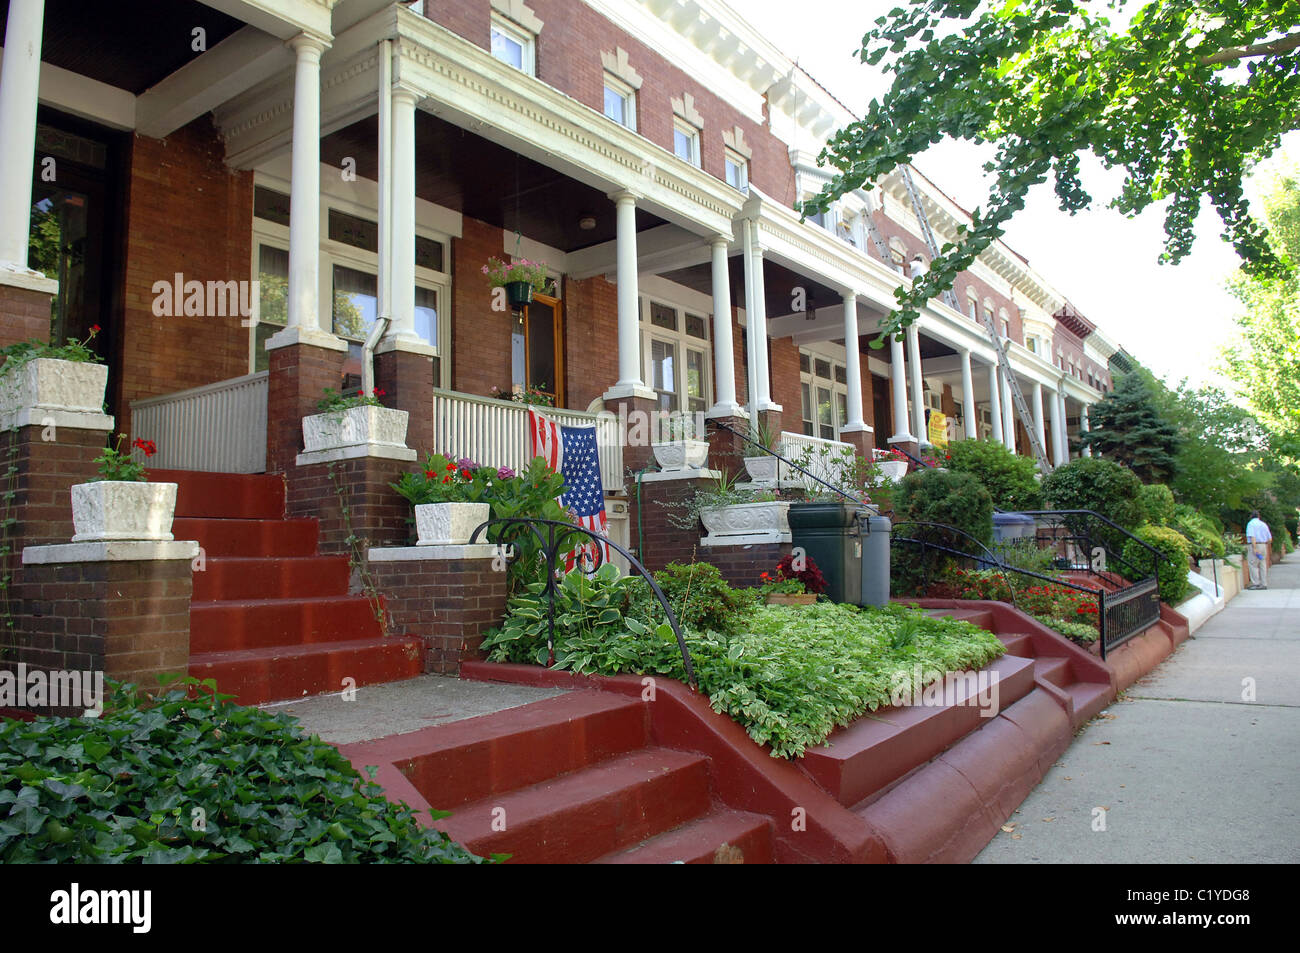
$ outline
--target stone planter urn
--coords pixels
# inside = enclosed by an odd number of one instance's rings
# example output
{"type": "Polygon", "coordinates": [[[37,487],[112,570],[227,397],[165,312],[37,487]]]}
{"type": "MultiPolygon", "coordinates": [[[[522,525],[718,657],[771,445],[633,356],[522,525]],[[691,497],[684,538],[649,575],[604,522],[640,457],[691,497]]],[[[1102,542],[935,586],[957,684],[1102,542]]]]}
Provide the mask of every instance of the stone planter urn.
{"type": "Polygon", "coordinates": [[[73,542],[125,540],[169,541],[173,539],[171,531],[177,492],[177,484],[127,481],[98,481],[71,486],[74,529],[73,542]]]}
{"type": "Polygon", "coordinates": [[[333,411],[307,416],[302,419],[304,451],[308,453],[369,445],[385,446],[406,449],[405,440],[409,416],[406,411],[376,406],[359,406],[340,411],[333,411]]]}
{"type": "Polygon", "coordinates": [[[879,465],[882,475],[891,482],[897,483],[906,475],[908,465],[906,461],[890,460],[879,463],[879,465]]]}
{"type": "Polygon", "coordinates": [[[700,511],[700,517],[711,539],[762,534],[790,534],[788,515],[790,501],[773,501],[737,504],[700,511]]]}
{"type": "Polygon", "coordinates": [[[47,358],[37,358],[0,375],[0,418],[26,408],[40,410],[55,410],[82,413],[102,414],[108,367],[102,364],[47,358]]]}
{"type": "Polygon", "coordinates": [[[490,505],[486,503],[448,502],[444,503],[420,504],[415,507],[415,518],[418,537],[417,546],[441,545],[463,545],[468,543],[475,529],[491,518],[490,505]]]}
{"type": "Polygon", "coordinates": [[[689,469],[701,469],[707,464],[709,445],[707,441],[688,439],[682,439],[651,444],[655,459],[663,471],[679,471],[689,469]]]}
{"type": "Polygon", "coordinates": [[[760,456],[744,457],[745,467],[752,481],[756,483],[769,484],[775,484],[778,477],[778,467],[780,462],[777,457],[765,454],[760,456]]]}

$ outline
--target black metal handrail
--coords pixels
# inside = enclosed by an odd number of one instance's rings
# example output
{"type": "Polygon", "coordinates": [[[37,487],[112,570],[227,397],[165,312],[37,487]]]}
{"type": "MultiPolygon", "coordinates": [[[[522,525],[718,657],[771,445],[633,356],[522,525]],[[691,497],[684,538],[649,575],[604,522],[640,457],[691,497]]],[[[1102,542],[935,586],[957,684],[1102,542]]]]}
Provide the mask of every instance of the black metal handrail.
{"type": "Polygon", "coordinates": [[[721,421],[715,420],[714,425],[739,437],[752,446],[759,448],[762,452],[774,457],[840,496],[850,503],[856,506],[868,505],[863,500],[854,497],[842,489],[833,485],[814,474],[805,468],[751,438],[746,434],[721,421]]]}
{"type": "MultiPolygon", "coordinates": [[[[1079,519],[1098,521],[1119,536],[1136,543],[1151,555],[1151,574],[1159,583],[1159,563],[1161,555],[1158,549],[1101,514],[1085,509],[1067,509],[1063,510],[1028,510],[1020,512],[1035,519],[1036,523],[1042,522],[1064,527],[1074,535],[1056,538],[1071,542],[1083,542],[1087,544],[1087,555],[1091,555],[1099,543],[1105,552],[1109,566],[1110,562],[1117,562],[1125,570],[1130,582],[1137,582],[1146,577],[1140,575],[1144,570],[1130,562],[1101,536],[1090,533],[1083,526],[1079,519]]],[[[1075,568],[1117,585],[1123,584],[1107,570],[1097,571],[1089,559],[1084,566],[1075,568]]]]}
{"type": "MultiPolygon", "coordinates": [[[[475,544],[484,530],[493,525],[505,528],[511,525],[520,525],[533,533],[541,547],[546,562],[545,585],[548,607],[548,667],[554,664],[554,615],[557,590],[557,565],[561,552],[569,553],[576,547],[568,538],[580,534],[599,544],[596,548],[594,558],[587,554],[582,567],[585,572],[594,572],[604,561],[602,546],[608,546],[628,560],[629,564],[649,585],[654,595],[664,610],[679,647],[690,687],[698,692],[698,684],[690,654],[675,613],[659,585],[636,557],[611,539],[588,528],[564,521],[527,517],[507,517],[487,520],[476,527],[469,540],[470,544],[475,544]],[[538,526],[546,527],[545,537],[538,526]]],[[[502,556],[508,560],[516,558],[519,549],[512,547],[509,555],[504,552],[506,544],[502,544],[502,556]]]]}

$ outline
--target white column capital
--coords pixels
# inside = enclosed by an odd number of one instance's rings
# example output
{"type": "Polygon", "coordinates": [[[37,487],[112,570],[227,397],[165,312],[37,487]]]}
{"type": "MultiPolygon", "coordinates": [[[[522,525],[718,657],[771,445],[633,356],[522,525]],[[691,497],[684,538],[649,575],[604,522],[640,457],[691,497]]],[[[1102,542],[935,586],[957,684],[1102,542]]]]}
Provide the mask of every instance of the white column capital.
{"type": "Polygon", "coordinates": [[[286,45],[293,51],[298,58],[318,61],[322,55],[331,45],[330,41],[313,34],[302,32],[286,41],[286,45]]]}
{"type": "Polygon", "coordinates": [[[732,241],[732,237],[728,235],[718,234],[709,239],[710,248],[715,250],[720,247],[725,250],[729,250],[732,241]]]}
{"type": "Polygon", "coordinates": [[[391,87],[391,98],[394,104],[399,104],[415,106],[424,98],[421,93],[407,85],[400,83],[394,83],[391,87]]]}
{"type": "Polygon", "coordinates": [[[630,204],[635,205],[641,197],[638,193],[626,189],[615,191],[607,194],[607,197],[618,206],[630,204]]]}

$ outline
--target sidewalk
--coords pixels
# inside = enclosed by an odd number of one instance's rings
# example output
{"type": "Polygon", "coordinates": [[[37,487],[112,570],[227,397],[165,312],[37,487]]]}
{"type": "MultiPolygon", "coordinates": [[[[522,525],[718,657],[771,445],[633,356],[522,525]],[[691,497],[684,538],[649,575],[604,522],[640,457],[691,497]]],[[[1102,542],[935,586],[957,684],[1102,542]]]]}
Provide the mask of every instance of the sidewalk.
{"type": "Polygon", "coordinates": [[[1270,569],[1268,591],[1244,591],[1159,667],[1136,684],[1084,730],[975,862],[980,863],[1296,863],[1300,856],[1300,554],[1270,569]],[[1254,679],[1254,702],[1244,699],[1245,679],[1254,679]],[[1105,830],[1093,830],[1104,816],[1105,830]]]}

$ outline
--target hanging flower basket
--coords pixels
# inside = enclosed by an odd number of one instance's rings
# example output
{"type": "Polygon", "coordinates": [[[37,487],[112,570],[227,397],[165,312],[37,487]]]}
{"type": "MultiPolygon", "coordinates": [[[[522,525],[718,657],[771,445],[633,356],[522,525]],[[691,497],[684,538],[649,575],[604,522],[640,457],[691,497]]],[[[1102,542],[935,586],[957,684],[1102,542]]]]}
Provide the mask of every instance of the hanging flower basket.
{"type": "Polygon", "coordinates": [[[527,281],[510,281],[503,285],[506,292],[507,301],[511,308],[516,310],[525,307],[533,300],[534,285],[527,281]]]}

